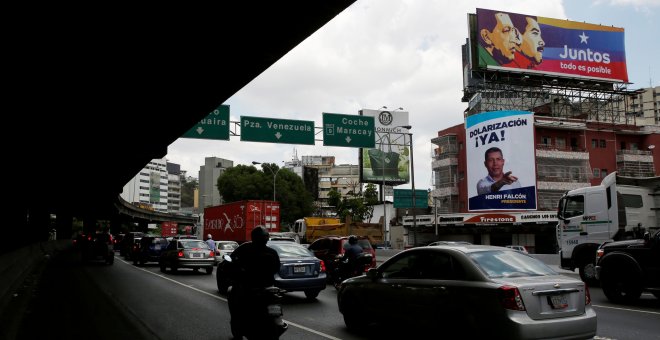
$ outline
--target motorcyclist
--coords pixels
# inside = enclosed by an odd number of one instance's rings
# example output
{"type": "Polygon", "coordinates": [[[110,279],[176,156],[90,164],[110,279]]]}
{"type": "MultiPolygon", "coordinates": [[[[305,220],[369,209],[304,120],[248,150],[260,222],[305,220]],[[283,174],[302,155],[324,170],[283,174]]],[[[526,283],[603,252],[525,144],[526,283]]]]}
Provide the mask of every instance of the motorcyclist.
{"type": "Polygon", "coordinates": [[[233,281],[228,301],[231,317],[232,333],[236,329],[240,332],[248,328],[259,329],[259,325],[254,323],[255,319],[253,311],[258,310],[267,304],[263,299],[263,289],[271,286],[275,283],[274,275],[280,269],[280,259],[276,251],[266,245],[270,235],[264,226],[256,226],[251,233],[251,241],[242,244],[230,254],[233,270],[233,281]]]}
{"type": "Polygon", "coordinates": [[[352,273],[356,270],[356,259],[364,252],[362,248],[358,243],[358,238],[354,235],[350,235],[348,239],[348,243],[344,244],[344,255],[342,259],[342,263],[347,263],[347,269],[352,273]]]}

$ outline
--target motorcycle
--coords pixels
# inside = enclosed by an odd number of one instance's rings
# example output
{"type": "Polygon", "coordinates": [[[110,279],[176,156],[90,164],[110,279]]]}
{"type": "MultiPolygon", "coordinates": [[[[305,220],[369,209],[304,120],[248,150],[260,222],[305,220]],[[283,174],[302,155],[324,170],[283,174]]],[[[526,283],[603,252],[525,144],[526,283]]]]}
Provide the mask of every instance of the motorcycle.
{"type": "Polygon", "coordinates": [[[227,296],[231,318],[230,324],[232,334],[235,339],[242,339],[244,336],[249,339],[278,339],[288,329],[288,325],[283,319],[283,311],[280,302],[283,295],[286,291],[274,286],[263,288],[246,288],[235,285],[231,277],[235,269],[227,268],[231,266],[231,258],[227,255],[223,255],[223,270],[225,275],[231,275],[228,281],[227,296]]]}
{"type": "Polygon", "coordinates": [[[371,265],[373,256],[368,253],[362,253],[352,261],[347,259],[340,258],[336,260],[334,272],[331,276],[331,282],[338,291],[342,282],[347,279],[352,277],[364,275],[371,265]]]}

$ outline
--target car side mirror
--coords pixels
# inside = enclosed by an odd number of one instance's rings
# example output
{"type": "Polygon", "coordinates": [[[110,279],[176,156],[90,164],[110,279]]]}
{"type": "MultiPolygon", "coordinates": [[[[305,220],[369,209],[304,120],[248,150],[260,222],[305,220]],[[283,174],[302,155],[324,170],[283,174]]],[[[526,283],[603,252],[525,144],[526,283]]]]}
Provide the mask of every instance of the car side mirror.
{"type": "Polygon", "coordinates": [[[369,279],[374,280],[378,278],[378,270],[375,268],[371,268],[367,271],[366,275],[369,279]]]}
{"type": "Polygon", "coordinates": [[[651,240],[651,236],[650,232],[645,232],[643,236],[643,238],[645,242],[645,243],[649,243],[651,240]]]}

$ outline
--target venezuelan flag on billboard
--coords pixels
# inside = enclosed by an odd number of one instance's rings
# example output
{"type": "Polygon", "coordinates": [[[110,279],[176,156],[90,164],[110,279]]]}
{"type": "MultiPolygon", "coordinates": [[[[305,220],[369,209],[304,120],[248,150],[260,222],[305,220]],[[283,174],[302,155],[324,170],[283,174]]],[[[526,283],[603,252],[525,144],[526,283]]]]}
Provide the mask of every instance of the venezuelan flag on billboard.
{"type": "Polygon", "coordinates": [[[477,17],[476,32],[470,35],[476,40],[472,42],[479,68],[494,69],[508,69],[516,71],[554,75],[565,75],[617,82],[628,82],[625,51],[624,29],[587,23],[541,17],[493,10],[477,9],[477,17]]]}

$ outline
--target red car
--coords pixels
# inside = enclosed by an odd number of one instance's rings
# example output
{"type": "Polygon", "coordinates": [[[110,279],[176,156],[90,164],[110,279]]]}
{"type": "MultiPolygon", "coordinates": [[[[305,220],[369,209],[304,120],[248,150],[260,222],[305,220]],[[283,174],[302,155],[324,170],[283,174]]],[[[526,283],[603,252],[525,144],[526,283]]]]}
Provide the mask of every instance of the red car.
{"type": "MultiPolygon", "coordinates": [[[[313,252],[316,257],[324,261],[326,265],[326,270],[329,275],[334,272],[336,265],[336,260],[342,258],[345,250],[344,246],[348,243],[348,236],[326,236],[318,239],[309,245],[308,249],[313,252]]],[[[358,236],[358,244],[362,247],[363,251],[372,255],[372,262],[371,267],[376,268],[376,255],[375,250],[372,246],[368,238],[364,236],[358,236]]]]}

